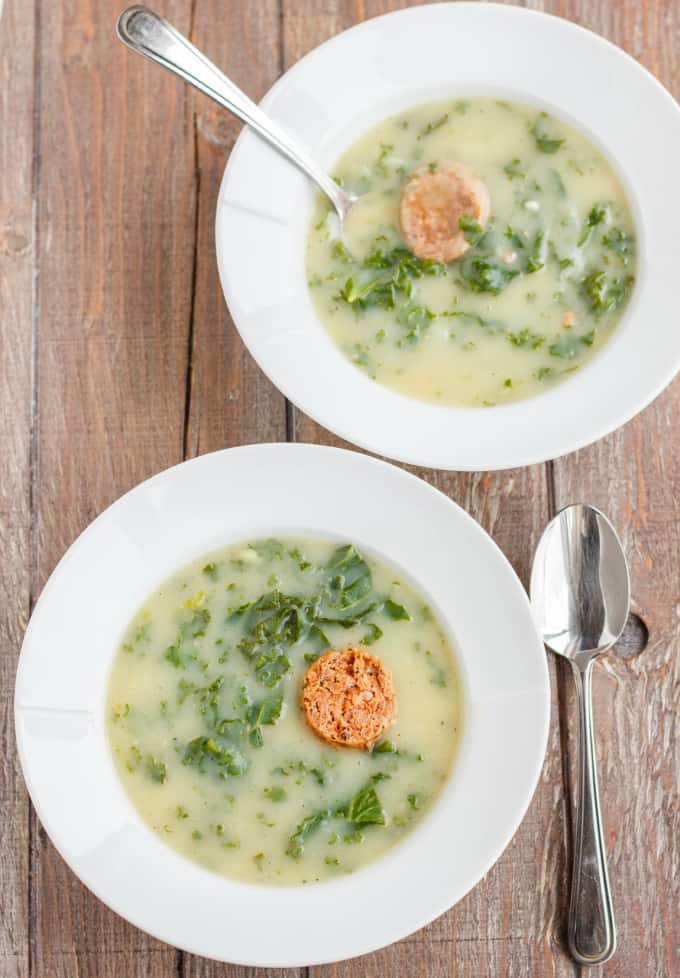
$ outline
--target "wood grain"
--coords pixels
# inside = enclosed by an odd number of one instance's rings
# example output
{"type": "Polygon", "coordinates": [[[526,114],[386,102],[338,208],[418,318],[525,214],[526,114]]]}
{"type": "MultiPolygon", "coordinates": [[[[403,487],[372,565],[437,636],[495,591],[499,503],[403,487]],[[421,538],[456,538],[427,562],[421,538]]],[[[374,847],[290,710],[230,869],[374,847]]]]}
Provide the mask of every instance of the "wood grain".
{"type": "MultiPolygon", "coordinates": [[[[39,285],[39,367],[36,378],[37,442],[35,539],[37,584],[40,588],[64,550],[91,519],[120,494],[145,477],[182,459],[182,451],[195,218],[194,148],[190,107],[186,92],[151,65],[127,52],[112,34],[120,2],[39,4],[41,19],[37,41],[41,89],[37,189],[39,285]]],[[[90,894],[63,864],[34,817],[30,881],[32,937],[31,975],[43,977],[168,976],[175,967],[175,952],[123,922],[90,894]]],[[[180,28],[189,28],[189,3],[178,0],[164,6],[180,28]]]]}
{"type": "Polygon", "coordinates": [[[0,127],[0,352],[0,455],[2,470],[0,481],[0,656],[0,864],[0,975],[4,978],[23,978],[28,974],[29,924],[27,888],[29,807],[19,768],[14,736],[13,693],[16,659],[30,609],[31,432],[32,306],[34,256],[32,202],[33,179],[34,75],[34,12],[32,6],[11,0],[0,22],[0,120],[7,120],[0,127]]]}
{"type": "MultiPolygon", "coordinates": [[[[237,444],[286,440],[285,400],[260,371],[242,344],[224,303],[217,273],[214,238],[215,211],[220,182],[228,155],[242,127],[240,122],[198,92],[193,94],[198,196],[196,232],[197,236],[192,339],[190,404],[187,419],[186,454],[191,456],[237,444]]],[[[226,5],[220,0],[206,0],[199,5],[191,39],[243,89],[258,101],[279,75],[279,10],[277,0],[263,0],[257,4],[233,3],[226,5]]]]}
{"type": "MultiPolygon", "coordinates": [[[[113,39],[113,22],[123,3],[110,0],[6,0],[0,32],[0,451],[4,463],[0,491],[0,596],[9,613],[0,617],[0,890],[0,978],[108,978],[281,978],[284,973],[221,965],[174,951],[119,920],[82,887],[59,858],[29,810],[17,767],[11,706],[14,660],[30,606],[62,552],[93,517],[131,485],[182,458],[234,444],[288,438],[339,445],[330,434],[285,404],[244,350],[223,304],[214,259],[213,218],[222,167],[241,126],[180,83],[125,50],[113,39]]],[[[620,931],[619,953],[609,965],[588,973],[619,978],[657,978],[680,974],[677,909],[680,903],[679,694],[678,516],[680,389],[677,383],[636,420],[591,448],[547,466],[493,474],[417,472],[469,511],[497,540],[526,584],[534,542],[555,507],[580,498],[603,506],[620,529],[631,561],[636,609],[649,629],[649,644],[642,654],[632,627],[620,654],[597,668],[595,705],[610,865],[620,931]]],[[[452,911],[401,943],[360,959],[309,971],[309,978],[446,976],[565,978],[580,973],[564,952],[573,753],[572,693],[568,674],[550,662],[554,708],[545,768],[528,814],[510,847],[486,878],[452,911]]],[[[278,75],[319,42],[365,18],[412,4],[398,0],[159,0],[156,6],[256,98],[278,75]]],[[[525,5],[566,16],[618,42],[680,95],[680,6],[676,0],[531,0],[525,5]]]]}

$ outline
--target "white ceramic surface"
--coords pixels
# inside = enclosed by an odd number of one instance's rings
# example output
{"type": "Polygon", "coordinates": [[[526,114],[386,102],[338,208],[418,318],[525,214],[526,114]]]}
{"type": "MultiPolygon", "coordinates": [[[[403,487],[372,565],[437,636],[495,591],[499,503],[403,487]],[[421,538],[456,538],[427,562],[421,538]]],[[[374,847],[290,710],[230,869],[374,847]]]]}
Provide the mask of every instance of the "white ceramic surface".
{"type": "Polygon", "coordinates": [[[184,463],[141,484],[105,511],[73,544],[46,585],[27,629],[17,675],[15,708],[19,753],[31,798],[50,837],[71,868],[96,895],[129,921],[167,942],[208,957],[251,965],[291,966],[332,961],[367,952],[414,932],[457,901],[484,875],[508,843],[525,812],[537,782],[545,750],[549,713],[547,665],[521,584],[497,546],[464,511],[423,481],[386,463],[347,451],[303,445],[259,445],[227,450],[184,463]],[[465,698],[464,732],[458,761],[437,803],[418,828],[384,858],[344,879],[296,889],[249,885],[221,878],[178,855],[146,826],[130,803],[114,769],[106,737],[104,702],[110,665],[123,630],[142,600],[173,571],[203,553],[233,541],[286,532],[316,533],[353,541],[401,567],[429,596],[457,643],[465,698]],[[339,924],[337,907],[351,908],[339,924]]]}
{"type": "Polygon", "coordinates": [[[301,60],[274,85],[262,105],[328,168],[360,134],[388,115],[429,99],[470,95],[493,95],[532,102],[582,128],[610,156],[626,185],[638,226],[639,254],[636,286],[623,320],[601,355],[565,382],[530,400],[492,408],[452,408],[415,401],[373,382],[337,349],[317,319],[305,284],[304,245],[314,193],[307,179],[250,132],[242,133],[224,174],[216,218],[217,255],[224,293],[237,328],[257,363],[287,397],[326,428],[365,448],[403,461],[445,469],[486,470],[529,464],[568,453],[610,432],[648,404],[674,376],[680,364],[680,331],[676,322],[677,228],[680,223],[680,110],[666,90],[639,64],[606,40],[565,20],[516,7],[482,3],[447,3],[408,9],[366,22],[332,39],[301,60]]]}

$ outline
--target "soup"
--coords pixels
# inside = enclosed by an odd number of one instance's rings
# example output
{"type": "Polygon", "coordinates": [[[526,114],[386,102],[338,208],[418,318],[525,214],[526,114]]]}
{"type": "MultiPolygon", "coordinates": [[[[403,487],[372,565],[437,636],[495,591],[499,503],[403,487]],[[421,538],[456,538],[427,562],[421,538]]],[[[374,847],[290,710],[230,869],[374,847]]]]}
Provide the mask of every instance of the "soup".
{"type": "MultiPolygon", "coordinates": [[[[117,770],[136,809],[156,834],[183,855],[225,876],[252,882],[303,884],[347,874],[384,853],[414,827],[429,809],[451,769],[461,731],[461,691],[454,657],[443,627],[422,596],[387,565],[354,549],[318,539],[283,539],[235,545],[197,561],[171,578],[149,599],[128,627],[113,665],[108,694],[108,732],[117,770]],[[395,714],[385,720],[377,740],[359,749],[327,742],[314,732],[301,708],[302,682],[323,665],[328,649],[345,650],[382,668],[394,694],[395,714]]],[[[308,683],[305,696],[316,688],[308,683]]]]}
{"type": "Polygon", "coordinates": [[[534,396],[582,367],[605,345],[621,317],[634,284],[636,232],[622,185],[606,158],[582,133],[545,113],[519,103],[477,98],[420,105],[386,120],[363,137],[340,159],[335,178],[350,191],[368,195],[349,215],[345,242],[339,238],[339,222],[325,199],[318,201],[307,240],[307,274],[311,296],[320,320],[342,351],[372,379],[411,397],[447,405],[492,406],[534,396]],[[399,216],[402,193],[414,172],[438,174],[451,167],[453,160],[485,185],[491,214],[483,226],[470,215],[459,220],[467,251],[447,264],[414,256],[406,249],[399,216]]]}

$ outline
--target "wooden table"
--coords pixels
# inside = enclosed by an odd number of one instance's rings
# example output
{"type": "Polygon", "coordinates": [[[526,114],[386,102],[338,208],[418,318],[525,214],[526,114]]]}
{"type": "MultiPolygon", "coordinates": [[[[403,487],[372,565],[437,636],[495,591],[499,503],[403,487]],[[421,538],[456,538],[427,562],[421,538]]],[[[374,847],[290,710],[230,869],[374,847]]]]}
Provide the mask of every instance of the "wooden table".
{"type": "MultiPolygon", "coordinates": [[[[219,288],[213,245],[213,221],[219,180],[240,124],[168,75],[125,50],[113,37],[114,20],[125,0],[7,0],[0,24],[0,595],[0,894],[0,977],[234,978],[255,972],[205,961],[157,942],[115,916],[79,883],[54,850],[28,802],[14,747],[12,696],[16,657],[30,610],[58,559],[80,531],[107,505],[142,479],[187,457],[240,443],[285,440],[335,444],[335,439],[285,402],[255,366],[234,331],[219,288]]],[[[680,386],[677,382],[632,423],[588,449],[548,465],[492,474],[419,473],[465,507],[495,537],[525,581],[537,535],[558,506],[584,499],[605,509],[623,535],[632,570],[635,611],[617,653],[596,670],[595,688],[599,757],[611,875],[620,935],[616,959],[591,973],[626,978],[672,978],[680,973],[680,845],[678,791],[680,508],[680,386]]],[[[553,715],[545,767],[530,811],[509,848],[487,877],[454,910],[400,944],[353,962],[309,970],[310,978],[475,976],[570,978],[579,971],[563,950],[573,783],[573,717],[569,676],[551,660],[553,715]]],[[[157,7],[256,98],[289,66],[324,39],[360,20],[405,4],[377,0],[158,0],[157,7]]],[[[680,0],[540,0],[529,4],[576,20],[618,42],[680,96],[680,0]]]]}

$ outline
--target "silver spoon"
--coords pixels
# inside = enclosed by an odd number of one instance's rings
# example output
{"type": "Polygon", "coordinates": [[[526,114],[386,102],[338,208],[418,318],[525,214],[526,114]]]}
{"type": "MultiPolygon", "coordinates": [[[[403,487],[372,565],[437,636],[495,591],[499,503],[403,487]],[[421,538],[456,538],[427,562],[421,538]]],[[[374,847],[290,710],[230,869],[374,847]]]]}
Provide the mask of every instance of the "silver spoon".
{"type": "Polygon", "coordinates": [[[350,210],[360,197],[343,189],[323,170],[314,163],[303,149],[295,145],[292,139],[212,63],[166,20],[143,5],[135,5],[124,11],[117,21],[117,36],[131,49],[175,73],[236,115],[313,180],[331,201],[339,217],[342,226],[350,210]]]}
{"type": "Polygon", "coordinates": [[[592,716],[591,676],[595,659],[614,645],[624,630],[630,607],[630,583],[627,563],[621,543],[610,521],[595,508],[585,505],[572,505],[563,510],[548,524],[535,552],[530,583],[531,601],[539,630],[546,647],[570,660],[576,685],[579,713],[579,786],[568,933],[570,951],[578,962],[588,965],[604,962],[612,956],[616,947],[616,930],[608,877],[598,792],[592,716]]]}

